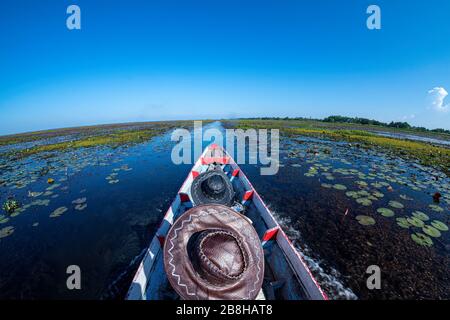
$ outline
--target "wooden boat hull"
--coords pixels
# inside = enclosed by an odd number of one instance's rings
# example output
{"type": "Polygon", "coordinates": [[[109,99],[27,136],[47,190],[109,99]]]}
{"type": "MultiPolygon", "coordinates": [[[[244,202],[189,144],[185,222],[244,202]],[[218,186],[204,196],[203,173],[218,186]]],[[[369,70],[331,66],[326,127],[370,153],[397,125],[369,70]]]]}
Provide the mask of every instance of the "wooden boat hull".
{"type": "Polygon", "coordinates": [[[231,181],[240,207],[245,207],[244,214],[250,219],[262,242],[265,256],[265,270],[263,287],[257,299],[282,300],[322,300],[327,298],[299,253],[290,241],[246,176],[232,158],[222,147],[213,144],[206,148],[193,167],[191,171],[179,190],[177,195],[165,215],[140,264],[125,299],[132,300],[151,300],[180,299],[171,287],[167,279],[164,269],[162,250],[167,233],[176,218],[194,205],[190,196],[190,188],[193,180],[201,173],[211,168],[211,163],[218,164],[231,181]]]}

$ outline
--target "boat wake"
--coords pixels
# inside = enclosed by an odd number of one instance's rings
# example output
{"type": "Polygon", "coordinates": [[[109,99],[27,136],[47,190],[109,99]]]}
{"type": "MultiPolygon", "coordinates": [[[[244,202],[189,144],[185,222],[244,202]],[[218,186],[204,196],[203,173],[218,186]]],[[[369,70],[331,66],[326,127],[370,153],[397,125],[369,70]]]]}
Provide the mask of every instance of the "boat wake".
{"type": "Polygon", "coordinates": [[[345,287],[339,279],[342,279],[342,275],[334,268],[327,266],[328,271],[326,272],[322,266],[323,262],[312,257],[313,255],[310,248],[305,244],[303,243],[300,231],[293,228],[292,220],[288,217],[281,216],[271,209],[271,211],[275,218],[281,226],[286,234],[293,244],[319,283],[330,299],[335,299],[356,300],[358,298],[350,288],[345,287]]]}

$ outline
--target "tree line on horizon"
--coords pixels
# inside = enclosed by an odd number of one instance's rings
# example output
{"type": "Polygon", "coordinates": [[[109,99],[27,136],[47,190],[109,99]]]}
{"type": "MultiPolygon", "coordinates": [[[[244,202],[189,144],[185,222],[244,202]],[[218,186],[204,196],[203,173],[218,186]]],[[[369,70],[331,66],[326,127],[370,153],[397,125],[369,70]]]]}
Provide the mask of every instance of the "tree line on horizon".
{"type": "Polygon", "coordinates": [[[251,119],[258,120],[311,120],[329,123],[347,123],[369,125],[391,128],[408,129],[421,132],[432,132],[437,133],[450,134],[450,130],[440,128],[432,129],[428,129],[424,127],[411,126],[408,122],[396,122],[392,121],[388,123],[366,118],[354,117],[341,116],[337,115],[333,115],[327,117],[323,119],[317,119],[301,117],[267,117],[245,118],[251,120],[251,119]]]}

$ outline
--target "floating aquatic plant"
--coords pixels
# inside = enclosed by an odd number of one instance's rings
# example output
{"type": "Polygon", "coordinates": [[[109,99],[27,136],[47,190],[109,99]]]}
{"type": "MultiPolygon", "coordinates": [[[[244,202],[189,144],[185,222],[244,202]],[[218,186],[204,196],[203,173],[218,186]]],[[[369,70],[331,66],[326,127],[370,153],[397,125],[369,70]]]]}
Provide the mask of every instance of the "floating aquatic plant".
{"type": "Polygon", "coordinates": [[[428,215],[427,215],[424,213],[420,211],[415,211],[411,214],[415,217],[423,221],[428,221],[429,219],[428,215]]]}
{"type": "Polygon", "coordinates": [[[324,188],[332,188],[333,186],[333,185],[325,183],[323,183],[320,185],[324,188]]]}
{"type": "Polygon", "coordinates": [[[400,209],[404,208],[404,205],[401,203],[397,201],[391,200],[390,202],[389,200],[389,204],[388,202],[389,206],[390,206],[394,208],[400,209]]]}
{"type": "Polygon", "coordinates": [[[436,238],[441,236],[441,235],[440,231],[432,226],[426,225],[424,225],[422,229],[424,233],[432,237],[436,237],[436,238]]]}
{"type": "Polygon", "coordinates": [[[415,217],[410,217],[408,218],[407,219],[408,223],[412,225],[413,226],[421,228],[426,224],[421,220],[415,217]]]}
{"type": "Polygon", "coordinates": [[[87,197],[81,197],[83,198],[79,198],[72,201],[73,204],[81,204],[85,203],[87,199],[85,198],[87,197]]]}
{"type": "Polygon", "coordinates": [[[425,246],[429,247],[433,245],[433,242],[431,238],[421,233],[413,233],[411,236],[412,240],[418,244],[422,246],[425,246]]]}
{"type": "Polygon", "coordinates": [[[350,197],[355,198],[355,199],[359,197],[357,192],[353,191],[348,191],[344,194],[346,194],[346,196],[350,197]]]}
{"type": "Polygon", "coordinates": [[[377,212],[386,217],[391,217],[395,215],[394,213],[391,209],[385,208],[380,208],[376,210],[378,211],[377,212]]]}
{"type": "Polygon", "coordinates": [[[51,218],[55,218],[60,216],[69,209],[67,209],[67,207],[62,206],[64,207],[60,207],[54,210],[50,215],[51,218]]]}
{"type": "Polygon", "coordinates": [[[334,189],[339,190],[345,190],[348,188],[344,185],[340,184],[334,184],[333,187],[334,189]]]}
{"type": "Polygon", "coordinates": [[[359,185],[361,187],[366,187],[368,186],[367,182],[363,181],[356,181],[355,183],[359,185]]]}
{"type": "Polygon", "coordinates": [[[372,185],[370,186],[373,186],[375,188],[381,188],[384,186],[380,183],[378,182],[374,182],[370,184],[372,185]]]}
{"type": "Polygon", "coordinates": [[[443,208],[439,206],[434,204],[430,204],[429,207],[432,210],[436,212],[443,212],[444,210],[443,208]]]}
{"type": "Polygon", "coordinates": [[[111,180],[110,179],[109,184],[115,184],[119,182],[119,180],[117,179],[115,180],[111,180]]]}
{"type": "Polygon", "coordinates": [[[0,215],[0,224],[2,224],[6,223],[10,220],[9,217],[2,215],[0,215]]]}
{"type": "Polygon", "coordinates": [[[396,221],[397,221],[397,225],[398,225],[403,228],[407,229],[410,228],[411,225],[408,222],[406,218],[397,218],[396,221]]]}
{"type": "Polygon", "coordinates": [[[21,206],[20,205],[18,201],[14,199],[8,199],[3,205],[3,210],[7,212],[8,213],[12,213],[17,209],[21,206]]]}
{"type": "Polygon", "coordinates": [[[18,208],[20,209],[16,209],[12,214],[11,212],[10,217],[15,217],[21,214],[24,210],[23,208],[18,208]]]}
{"type": "Polygon", "coordinates": [[[355,217],[361,225],[369,226],[370,225],[374,225],[376,223],[374,219],[372,217],[364,215],[359,215],[355,217]]]}
{"type": "Polygon", "coordinates": [[[431,223],[432,226],[437,229],[441,231],[447,231],[449,230],[448,226],[444,223],[438,220],[433,220],[431,223]]]}
{"type": "Polygon", "coordinates": [[[400,197],[401,199],[409,201],[414,199],[413,198],[406,196],[408,195],[401,194],[400,197]]]}
{"type": "Polygon", "coordinates": [[[75,206],[75,210],[81,211],[85,209],[87,206],[87,204],[83,203],[85,204],[79,204],[75,206]]]}
{"type": "Polygon", "coordinates": [[[30,202],[30,206],[36,206],[34,205],[41,206],[48,206],[50,202],[50,200],[48,199],[38,199],[40,200],[36,200],[31,203],[30,202]]]}
{"type": "Polygon", "coordinates": [[[36,222],[32,224],[32,227],[36,227],[40,224],[37,222],[36,222]]]}
{"type": "Polygon", "coordinates": [[[37,197],[43,194],[43,192],[30,192],[28,193],[29,197],[37,197]]]}
{"type": "Polygon", "coordinates": [[[14,227],[10,226],[6,227],[5,227],[1,229],[0,230],[0,238],[4,238],[11,235],[14,231],[14,227]]]}
{"type": "Polygon", "coordinates": [[[48,191],[49,191],[53,190],[61,185],[62,184],[57,183],[53,183],[53,184],[45,189],[48,191]]]}
{"type": "Polygon", "coordinates": [[[372,195],[378,198],[380,198],[384,197],[384,194],[378,191],[375,191],[371,194],[374,194],[372,195]]]}
{"type": "Polygon", "coordinates": [[[372,201],[370,199],[366,198],[359,198],[355,200],[357,201],[356,202],[364,206],[368,206],[372,205],[372,201]]]}
{"type": "Polygon", "coordinates": [[[361,190],[357,192],[358,195],[362,197],[367,197],[371,194],[367,191],[365,190],[361,190]]]}

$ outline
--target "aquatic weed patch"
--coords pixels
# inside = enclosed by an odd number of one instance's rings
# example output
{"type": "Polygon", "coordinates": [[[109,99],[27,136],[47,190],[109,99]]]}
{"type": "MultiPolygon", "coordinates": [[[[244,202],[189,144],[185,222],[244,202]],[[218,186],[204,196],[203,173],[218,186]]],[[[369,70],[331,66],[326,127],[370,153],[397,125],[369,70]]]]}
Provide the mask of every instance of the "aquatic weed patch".
{"type": "Polygon", "coordinates": [[[380,136],[363,130],[333,129],[313,121],[280,121],[274,120],[270,121],[256,120],[242,120],[233,124],[235,127],[244,129],[248,128],[252,128],[256,129],[261,128],[277,128],[283,133],[290,136],[300,135],[331,139],[338,141],[346,141],[352,143],[358,143],[361,147],[381,149],[391,152],[401,157],[409,159],[417,159],[424,165],[437,167],[448,175],[450,175],[450,149],[422,142],[380,136]]]}

